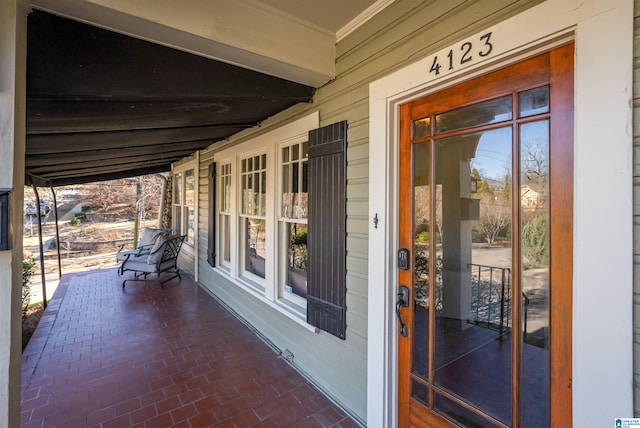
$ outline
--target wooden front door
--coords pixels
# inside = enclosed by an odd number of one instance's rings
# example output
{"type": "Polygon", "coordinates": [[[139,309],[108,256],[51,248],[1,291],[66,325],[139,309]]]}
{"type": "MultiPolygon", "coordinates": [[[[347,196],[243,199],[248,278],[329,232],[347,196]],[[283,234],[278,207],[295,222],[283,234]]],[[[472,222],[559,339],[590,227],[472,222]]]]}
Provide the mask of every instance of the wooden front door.
{"type": "Polygon", "coordinates": [[[396,307],[398,318],[399,426],[530,427],[571,426],[571,350],[573,134],[573,43],[534,57],[400,106],[400,121],[398,299],[396,307]]]}

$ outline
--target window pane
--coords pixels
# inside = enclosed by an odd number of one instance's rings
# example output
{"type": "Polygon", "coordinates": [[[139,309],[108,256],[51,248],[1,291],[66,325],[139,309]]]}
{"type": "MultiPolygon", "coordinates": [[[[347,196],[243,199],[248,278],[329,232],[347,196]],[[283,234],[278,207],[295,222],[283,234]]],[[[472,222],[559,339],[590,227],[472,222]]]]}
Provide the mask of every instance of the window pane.
{"type": "Polygon", "coordinates": [[[185,171],[184,180],[185,178],[185,199],[184,204],[188,206],[195,206],[195,181],[194,170],[185,171]]]}
{"type": "Polygon", "coordinates": [[[413,125],[413,138],[427,137],[431,135],[431,118],[427,117],[422,119],[414,120],[413,125]]]}
{"type": "MultiPolygon", "coordinates": [[[[430,281],[429,272],[429,262],[432,255],[430,251],[430,238],[432,233],[439,234],[437,228],[430,225],[431,196],[429,183],[430,177],[430,156],[429,149],[430,141],[413,145],[414,172],[413,181],[414,217],[414,298],[415,302],[413,324],[413,338],[412,373],[428,381],[429,311],[429,285],[430,281]]],[[[425,399],[423,395],[424,389],[419,383],[412,391],[412,396],[420,400],[425,399]]],[[[441,268],[437,275],[441,277],[441,268]]],[[[436,301],[436,310],[439,303],[436,301]]]]}
{"type": "Polygon", "coordinates": [[[173,213],[173,229],[174,233],[178,233],[182,234],[182,207],[180,206],[174,206],[173,213]]]}
{"type": "Polygon", "coordinates": [[[261,182],[260,191],[259,198],[260,196],[259,205],[260,209],[258,213],[258,215],[263,216],[263,218],[266,214],[266,188],[267,190],[266,181],[266,171],[264,171],[260,173],[261,182]]]}
{"type": "Polygon", "coordinates": [[[263,278],[265,277],[266,238],[266,221],[252,218],[243,218],[245,228],[244,235],[246,240],[245,251],[245,270],[263,278]]]}
{"type": "Polygon", "coordinates": [[[525,117],[537,114],[545,113],[549,112],[549,89],[547,85],[545,87],[533,89],[519,94],[520,112],[520,117],[525,117]]]}
{"type": "Polygon", "coordinates": [[[175,175],[174,174],[173,189],[173,203],[176,204],[181,204],[182,202],[182,175],[183,174],[179,173],[175,175]]]}
{"type": "Polygon", "coordinates": [[[548,426],[550,407],[549,330],[550,326],[549,309],[550,277],[549,246],[550,225],[549,210],[549,120],[544,120],[522,125],[520,129],[521,156],[521,189],[520,200],[522,249],[521,254],[522,271],[521,275],[522,295],[522,328],[523,334],[521,376],[521,406],[523,426],[548,426]]]}
{"type": "MultiPolygon", "coordinates": [[[[441,245],[437,251],[442,260],[441,296],[436,312],[435,384],[508,425],[511,421],[511,319],[511,266],[512,242],[511,177],[512,127],[498,129],[438,140],[436,158],[436,175],[438,179],[435,206],[441,245]],[[471,193],[472,177],[478,182],[476,192],[471,193]]],[[[459,410],[452,409],[448,414],[453,417],[459,410]]]]}
{"type": "Polygon", "coordinates": [[[247,180],[247,175],[242,175],[241,179],[242,199],[242,203],[241,212],[245,214],[247,214],[249,209],[248,204],[247,180]]]}
{"type": "Polygon", "coordinates": [[[184,206],[185,218],[186,236],[186,242],[193,245],[195,242],[195,211],[194,207],[184,206]]]}
{"type": "Polygon", "coordinates": [[[290,287],[289,291],[306,299],[307,291],[307,225],[294,223],[281,223],[286,229],[286,238],[288,243],[286,256],[287,260],[287,270],[285,284],[290,287]]]}
{"type": "Polygon", "coordinates": [[[507,96],[460,108],[447,112],[439,114],[435,116],[435,129],[436,134],[469,128],[471,127],[494,123],[512,119],[512,96],[507,96]]]}
{"type": "Polygon", "coordinates": [[[223,165],[223,174],[225,174],[221,176],[221,201],[220,212],[230,212],[231,208],[231,186],[230,165],[223,165]]]}
{"type": "Polygon", "coordinates": [[[284,147],[282,150],[282,161],[284,162],[288,162],[289,160],[289,147],[284,147]]]}
{"type": "Polygon", "coordinates": [[[291,191],[291,184],[290,186],[291,179],[290,164],[284,164],[282,170],[282,210],[281,215],[285,217],[291,217],[293,209],[293,195],[291,191]]]}
{"type": "Polygon", "coordinates": [[[220,229],[221,243],[220,241],[222,258],[223,262],[230,262],[231,257],[230,256],[230,215],[220,215],[220,229]]]}
{"type": "Polygon", "coordinates": [[[292,151],[292,155],[291,157],[292,161],[298,160],[299,158],[299,147],[298,145],[294,145],[291,147],[292,151]]]}

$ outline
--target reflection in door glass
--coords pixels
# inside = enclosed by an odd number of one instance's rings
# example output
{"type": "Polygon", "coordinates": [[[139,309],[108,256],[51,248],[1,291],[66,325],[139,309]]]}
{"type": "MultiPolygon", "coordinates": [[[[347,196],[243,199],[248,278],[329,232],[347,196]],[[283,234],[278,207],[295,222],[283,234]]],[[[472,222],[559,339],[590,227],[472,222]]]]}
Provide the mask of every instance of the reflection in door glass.
{"type": "Polygon", "coordinates": [[[489,124],[512,119],[512,97],[509,95],[504,97],[494,99],[482,102],[474,105],[462,107],[454,110],[439,114],[435,116],[435,129],[436,134],[469,128],[482,125],[489,124]]]}
{"type": "Polygon", "coordinates": [[[520,196],[522,251],[522,269],[521,280],[523,304],[523,335],[521,377],[521,405],[523,426],[538,427],[547,426],[549,418],[549,381],[550,377],[549,360],[549,293],[550,289],[549,258],[549,124],[548,119],[521,125],[520,132],[521,156],[521,192],[520,196]]]}
{"type": "MultiPolygon", "coordinates": [[[[425,380],[428,380],[428,353],[429,319],[428,315],[429,299],[429,249],[430,235],[433,231],[429,224],[430,212],[430,169],[429,142],[413,144],[414,174],[413,178],[414,218],[414,274],[414,297],[415,305],[413,321],[414,322],[413,335],[413,373],[425,380]]],[[[423,395],[414,393],[414,397],[425,399],[423,395]]]]}
{"type": "MultiPolygon", "coordinates": [[[[511,209],[512,163],[512,127],[496,129],[441,139],[437,142],[436,173],[439,199],[435,203],[437,227],[440,233],[436,254],[441,260],[441,295],[436,314],[435,385],[480,409],[485,413],[507,424],[511,421],[511,265],[512,245],[511,241],[512,213],[511,209]]],[[[454,419],[462,417],[458,406],[442,405],[438,410],[454,419]]]]}

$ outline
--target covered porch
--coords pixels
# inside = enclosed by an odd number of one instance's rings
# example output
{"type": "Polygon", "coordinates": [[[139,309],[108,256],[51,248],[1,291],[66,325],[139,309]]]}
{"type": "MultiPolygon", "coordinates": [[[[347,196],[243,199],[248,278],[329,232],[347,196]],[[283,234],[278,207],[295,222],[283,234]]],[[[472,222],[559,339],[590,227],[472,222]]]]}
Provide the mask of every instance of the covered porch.
{"type": "Polygon", "coordinates": [[[352,427],[359,426],[291,366],[278,349],[266,342],[237,318],[212,295],[187,276],[166,283],[164,289],[155,283],[129,282],[124,290],[115,268],[65,274],[22,358],[21,427],[122,427],[126,426],[145,427],[352,427]]]}

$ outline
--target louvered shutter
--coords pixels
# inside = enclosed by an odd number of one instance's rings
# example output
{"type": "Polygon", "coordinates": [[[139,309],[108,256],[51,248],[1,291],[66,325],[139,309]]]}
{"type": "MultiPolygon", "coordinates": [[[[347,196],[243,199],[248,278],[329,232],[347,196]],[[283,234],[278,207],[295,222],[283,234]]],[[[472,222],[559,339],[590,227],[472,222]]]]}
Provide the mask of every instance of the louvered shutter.
{"type": "Polygon", "coordinates": [[[208,192],[209,204],[208,227],[207,262],[213,267],[215,266],[216,252],[215,253],[216,243],[216,219],[217,215],[216,208],[217,210],[216,173],[216,163],[209,164],[208,173],[208,192]]]}
{"type": "Polygon", "coordinates": [[[307,322],[342,339],[345,339],[346,325],[346,146],[347,122],[343,121],[314,130],[309,132],[308,173],[309,212],[308,217],[308,271],[307,322]]]}

